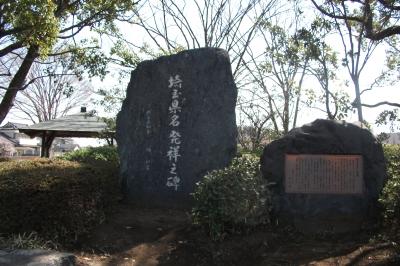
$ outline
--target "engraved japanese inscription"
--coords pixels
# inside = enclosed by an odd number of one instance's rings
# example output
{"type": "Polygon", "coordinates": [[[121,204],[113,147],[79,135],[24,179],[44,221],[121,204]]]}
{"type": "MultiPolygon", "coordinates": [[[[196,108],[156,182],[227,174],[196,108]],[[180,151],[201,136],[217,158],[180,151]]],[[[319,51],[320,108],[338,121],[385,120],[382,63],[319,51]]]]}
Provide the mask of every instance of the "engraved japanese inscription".
{"type": "Polygon", "coordinates": [[[361,194],[363,191],[363,163],[361,155],[329,155],[293,154],[286,154],[285,159],[285,193],[312,193],[335,194],[361,194]]]}
{"type": "Polygon", "coordinates": [[[236,154],[237,128],[235,110],[237,94],[237,88],[234,82],[228,52],[217,48],[203,48],[184,51],[175,54],[141,62],[132,73],[123,104],[117,118],[116,135],[120,160],[121,187],[128,201],[148,207],[187,208],[192,207],[193,201],[192,193],[196,190],[196,185],[207,172],[227,167],[236,154]]]}

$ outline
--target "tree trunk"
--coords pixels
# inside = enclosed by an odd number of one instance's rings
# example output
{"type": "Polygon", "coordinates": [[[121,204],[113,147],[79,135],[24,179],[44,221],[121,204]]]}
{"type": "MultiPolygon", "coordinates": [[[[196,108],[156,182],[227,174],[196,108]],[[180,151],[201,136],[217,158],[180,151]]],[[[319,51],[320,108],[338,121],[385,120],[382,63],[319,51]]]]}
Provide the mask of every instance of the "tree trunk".
{"type": "Polygon", "coordinates": [[[301,92],[303,80],[306,73],[306,69],[308,64],[308,60],[310,60],[307,58],[305,63],[303,67],[303,71],[298,85],[299,90],[298,95],[296,101],[296,103],[294,113],[294,117],[293,121],[292,128],[295,128],[296,127],[298,114],[300,101],[301,96],[301,92]]]}
{"type": "Polygon", "coordinates": [[[355,98],[356,96],[355,102],[358,115],[358,121],[362,123],[364,122],[362,111],[362,104],[361,102],[359,81],[358,77],[354,77],[353,79],[355,88],[355,98]]]}
{"type": "Polygon", "coordinates": [[[283,118],[282,125],[283,123],[283,130],[285,135],[288,133],[289,129],[290,118],[289,113],[290,95],[288,90],[286,91],[284,91],[284,108],[282,116],[283,118]]]}
{"type": "Polygon", "coordinates": [[[38,56],[39,48],[36,46],[31,46],[28,51],[21,65],[9,84],[8,88],[6,91],[0,104],[0,123],[2,123],[12,107],[18,91],[22,89],[24,85],[25,80],[34,61],[38,56]]]}
{"type": "Polygon", "coordinates": [[[41,155],[41,157],[45,158],[49,158],[50,156],[50,149],[53,141],[55,137],[54,131],[53,133],[46,133],[46,131],[44,131],[42,135],[41,155]]]}

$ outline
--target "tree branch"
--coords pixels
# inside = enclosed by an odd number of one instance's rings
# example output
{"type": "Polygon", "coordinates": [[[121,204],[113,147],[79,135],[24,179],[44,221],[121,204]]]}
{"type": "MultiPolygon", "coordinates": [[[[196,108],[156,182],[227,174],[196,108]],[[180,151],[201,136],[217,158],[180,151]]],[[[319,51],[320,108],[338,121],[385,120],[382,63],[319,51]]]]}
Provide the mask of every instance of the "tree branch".
{"type": "Polygon", "coordinates": [[[383,105],[387,105],[395,107],[399,107],[400,109],[400,104],[398,103],[394,103],[386,101],[384,101],[374,104],[364,104],[366,103],[361,104],[362,106],[372,108],[377,107],[383,105]]]}
{"type": "Polygon", "coordinates": [[[8,46],[0,50],[0,57],[2,57],[15,50],[23,47],[23,46],[22,42],[16,42],[12,44],[11,44],[8,46]]]}
{"type": "Polygon", "coordinates": [[[311,0],[314,5],[317,9],[319,11],[325,15],[331,18],[337,19],[348,20],[355,21],[361,23],[365,22],[359,17],[350,16],[344,15],[336,15],[332,13],[329,12],[316,3],[315,0],[311,0]]]}

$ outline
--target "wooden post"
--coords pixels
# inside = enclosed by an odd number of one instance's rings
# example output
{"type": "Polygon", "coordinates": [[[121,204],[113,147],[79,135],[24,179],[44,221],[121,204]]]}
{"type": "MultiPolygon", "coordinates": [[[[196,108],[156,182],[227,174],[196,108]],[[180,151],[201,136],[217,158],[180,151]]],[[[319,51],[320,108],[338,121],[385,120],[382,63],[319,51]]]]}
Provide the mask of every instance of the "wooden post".
{"type": "Polygon", "coordinates": [[[42,134],[41,149],[41,156],[42,158],[45,157],[45,145],[46,133],[44,130],[42,134]]]}
{"type": "Polygon", "coordinates": [[[55,133],[54,132],[46,134],[48,133],[45,131],[43,131],[42,138],[41,153],[41,157],[49,158],[50,154],[50,149],[53,141],[55,137],[55,133]]]}

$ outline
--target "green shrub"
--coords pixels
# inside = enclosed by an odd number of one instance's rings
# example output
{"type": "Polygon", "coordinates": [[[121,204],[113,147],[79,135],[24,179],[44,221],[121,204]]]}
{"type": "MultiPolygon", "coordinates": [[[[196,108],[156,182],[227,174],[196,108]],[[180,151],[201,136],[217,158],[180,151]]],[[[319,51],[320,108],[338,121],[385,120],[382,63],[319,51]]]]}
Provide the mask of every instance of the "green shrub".
{"type": "Polygon", "coordinates": [[[70,152],[58,158],[71,161],[84,162],[92,163],[96,161],[107,162],[118,165],[119,159],[117,149],[115,146],[104,146],[100,147],[89,147],[70,152]]]}
{"type": "Polygon", "coordinates": [[[36,160],[28,160],[4,162],[0,163],[0,234],[15,234],[36,232],[42,237],[56,243],[67,244],[73,243],[81,236],[89,232],[93,227],[104,220],[106,208],[111,205],[116,198],[118,190],[117,168],[96,166],[75,162],[59,160],[38,159],[36,160]]]}
{"type": "Polygon", "coordinates": [[[237,155],[240,156],[252,156],[260,158],[261,154],[262,155],[264,146],[263,148],[261,146],[254,149],[250,149],[244,148],[239,145],[237,147],[237,155]]]}
{"type": "Polygon", "coordinates": [[[0,157],[0,163],[3,162],[7,162],[13,160],[11,158],[7,157],[0,157]]]}
{"type": "Polygon", "coordinates": [[[383,214],[384,223],[386,227],[390,232],[390,236],[400,242],[400,145],[390,145],[386,144],[384,147],[388,177],[388,181],[383,190],[380,200],[382,204],[384,209],[383,214]]]}
{"type": "Polygon", "coordinates": [[[243,156],[234,159],[231,165],[225,169],[213,171],[208,174],[199,182],[193,195],[195,202],[192,212],[193,221],[207,230],[213,240],[222,240],[227,233],[237,232],[245,228],[249,228],[269,221],[269,214],[271,207],[269,194],[265,182],[261,176],[259,168],[259,158],[250,156],[243,156]]]}

